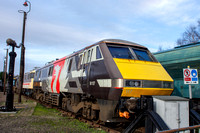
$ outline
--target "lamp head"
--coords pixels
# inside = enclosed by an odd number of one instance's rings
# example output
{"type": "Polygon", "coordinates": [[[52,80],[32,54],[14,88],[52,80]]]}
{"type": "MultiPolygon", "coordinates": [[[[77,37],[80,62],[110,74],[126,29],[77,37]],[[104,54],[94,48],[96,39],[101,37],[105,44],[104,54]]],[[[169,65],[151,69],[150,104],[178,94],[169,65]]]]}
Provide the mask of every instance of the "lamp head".
{"type": "Polygon", "coordinates": [[[7,46],[11,46],[16,47],[16,45],[17,45],[15,41],[9,38],[6,40],[7,46]]]}
{"type": "Polygon", "coordinates": [[[27,1],[25,1],[23,5],[26,7],[27,5],[28,7],[27,1]]]}

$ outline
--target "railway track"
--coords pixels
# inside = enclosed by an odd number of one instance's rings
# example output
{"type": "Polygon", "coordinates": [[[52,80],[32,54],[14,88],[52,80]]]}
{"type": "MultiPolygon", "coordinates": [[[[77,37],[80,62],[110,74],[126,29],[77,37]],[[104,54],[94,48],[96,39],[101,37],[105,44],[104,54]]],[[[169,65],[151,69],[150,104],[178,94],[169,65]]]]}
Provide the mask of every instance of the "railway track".
{"type": "Polygon", "coordinates": [[[65,116],[70,117],[76,119],[80,121],[88,124],[92,127],[95,128],[99,128],[109,133],[121,133],[123,130],[123,128],[119,127],[117,129],[110,127],[108,127],[102,124],[97,122],[98,121],[94,121],[88,120],[86,119],[81,116],[77,116],[77,115],[71,112],[63,110],[63,109],[57,107],[47,103],[43,102],[40,101],[24,95],[22,95],[26,98],[31,100],[36,101],[36,102],[41,104],[47,108],[51,108],[55,109],[59,111],[63,117],[67,117],[65,116]]]}

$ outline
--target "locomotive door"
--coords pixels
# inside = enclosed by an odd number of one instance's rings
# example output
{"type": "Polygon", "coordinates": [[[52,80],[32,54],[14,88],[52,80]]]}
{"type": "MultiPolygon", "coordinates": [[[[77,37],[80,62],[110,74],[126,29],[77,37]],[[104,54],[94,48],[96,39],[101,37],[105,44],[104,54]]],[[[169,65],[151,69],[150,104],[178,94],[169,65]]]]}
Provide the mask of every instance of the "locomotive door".
{"type": "Polygon", "coordinates": [[[88,49],[87,54],[85,51],[84,56],[83,64],[84,62],[83,67],[82,80],[82,84],[83,88],[88,89],[89,88],[90,76],[91,61],[92,57],[93,49],[89,50],[88,49]]]}

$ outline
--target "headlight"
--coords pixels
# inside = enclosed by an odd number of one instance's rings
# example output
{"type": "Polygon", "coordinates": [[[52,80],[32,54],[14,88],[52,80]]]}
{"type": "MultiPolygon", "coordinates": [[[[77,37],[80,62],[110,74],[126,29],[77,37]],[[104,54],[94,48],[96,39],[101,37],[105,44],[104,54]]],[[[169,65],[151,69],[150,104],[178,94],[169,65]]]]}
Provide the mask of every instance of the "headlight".
{"type": "Polygon", "coordinates": [[[125,85],[126,83],[126,87],[140,87],[141,85],[141,81],[127,80],[126,81],[125,85]]]}
{"type": "Polygon", "coordinates": [[[163,84],[163,88],[174,88],[172,87],[173,83],[172,82],[168,82],[164,81],[163,84]]]}

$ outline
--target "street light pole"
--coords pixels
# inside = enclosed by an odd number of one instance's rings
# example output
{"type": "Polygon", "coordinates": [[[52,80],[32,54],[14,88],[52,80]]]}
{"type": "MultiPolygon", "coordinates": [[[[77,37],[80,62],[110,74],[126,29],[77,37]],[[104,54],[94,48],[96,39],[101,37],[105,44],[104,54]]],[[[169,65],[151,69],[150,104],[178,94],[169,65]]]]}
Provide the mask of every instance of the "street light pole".
{"type": "Polygon", "coordinates": [[[23,25],[22,36],[21,51],[20,67],[19,82],[18,88],[19,92],[18,103],[21,103],[21,98],[23,83],[24,73],[25,57],[25,48],[24,44],[25,34],[25,27],[26,23],[27,15],[30,11],[31,9],[31,3],[29,1],[25,1],[23,5],[25,6],[29,6],[29,10],[27,12],[23,10],[20,10],[17,12],[22,13],[24,14],[23,21],[23,25]]]}
{"type": "Polygon", "coordinates": [[[6,40],[7,46],[11,46],[12,48],[12,50],[9,54],[10,58],[9,67],[8,82],[7,93],[6,97],[6,101],[5,106],[1,106],[0,109],[0,111],[16,111],[16,110],[13,106],[14,99],[13,86],[13,80],[14,70],[15,62],[15,58],[17,55],[14,50],[15,50],[15,47],[18,48],[21,46],[17,46],[16,42],[13,40],[9,38],[6,40]]]}
{"type": "Polygon", "coordinates": [[[13,107],[13,101],[14,97],[13,90],[13,78],[14,72],[15,58],[17,55],[14,51],[15,47],[17,47],[16,43],[15,41],[11,39],[7,39],[6,44],[7,42],[7,45],[12,47],[12,51],[9,54],[10,58],[9,69],[8,84],[7,94],[6,99],[5,110],[7,111],[11,111],[16,110],[13,107]]]}

